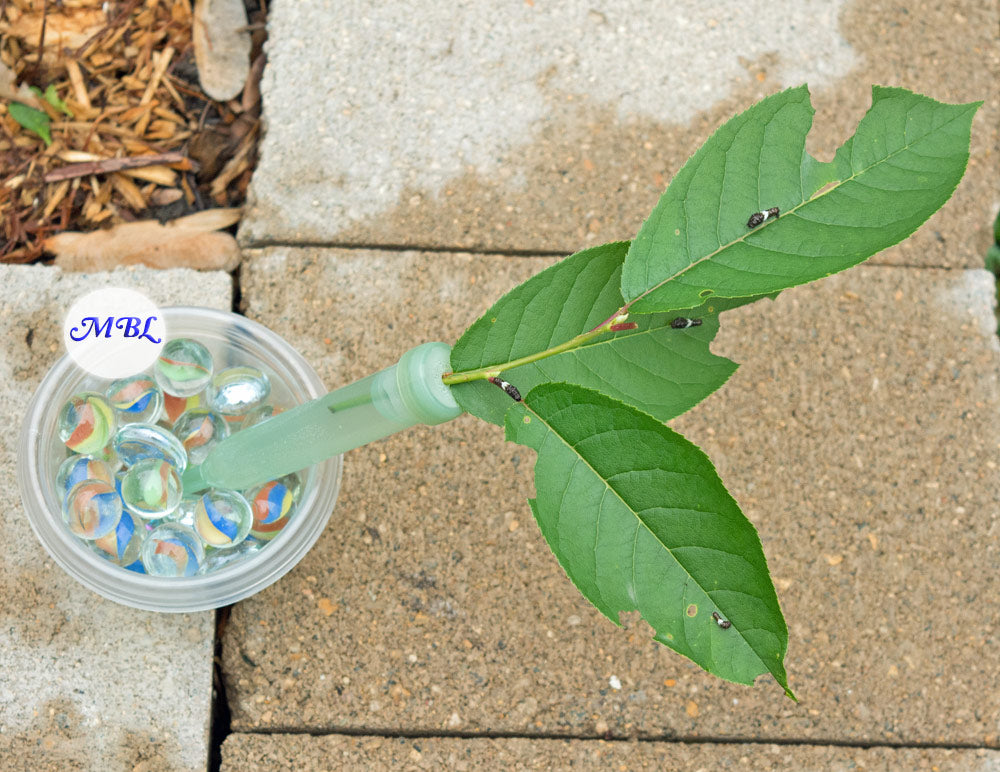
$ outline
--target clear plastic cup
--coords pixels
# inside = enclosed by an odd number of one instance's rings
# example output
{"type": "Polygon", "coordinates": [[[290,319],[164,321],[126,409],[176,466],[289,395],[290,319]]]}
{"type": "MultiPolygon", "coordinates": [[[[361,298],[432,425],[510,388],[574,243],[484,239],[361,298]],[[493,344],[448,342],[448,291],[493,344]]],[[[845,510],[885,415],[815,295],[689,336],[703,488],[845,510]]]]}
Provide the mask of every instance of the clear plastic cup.
{"type": "MultiPolygon", "coordinates": [[[[56,472],[69,453],[57,434],[57,417],[62,406],[75,392],[104,390],[109,383],[90,375],[64,355],[46,375],[31,401],[21,430],[17,471],[22,500],[31,525],[42,545],[62,569],[83,585],[111,600],[140,609],[165,612],[190,612],[226,606],[261,591],[289,572],[315,543],[333,512],[340,486],[342,467],[340,455],[300,472],[304,486],[295,513],[285,528],[261,552],[208,574],[185,578],[156,577],[129,571],[101,557],[69,532],[61,516],[61,499],[54,487],[56,472]]],[[[236,314],[204,308],[176,307],[162,309],[168,338],[189,337],[199,340],[210,349],[217,369],[237,365],[251,365],[264,371],[271,380],[273,404],[289,407],[322,396],[327,390],[313,369],[285,340],[261,325],[236,314]]]]}

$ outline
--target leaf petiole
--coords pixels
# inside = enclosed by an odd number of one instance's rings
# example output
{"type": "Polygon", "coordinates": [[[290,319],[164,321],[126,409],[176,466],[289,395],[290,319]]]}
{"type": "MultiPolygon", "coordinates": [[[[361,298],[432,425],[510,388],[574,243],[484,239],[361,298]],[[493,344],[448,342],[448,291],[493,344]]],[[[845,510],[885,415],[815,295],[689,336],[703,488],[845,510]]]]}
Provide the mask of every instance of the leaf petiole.
{"type": "Polygon", "coordinates": [[[627,311],[622,307],[602,323],[589,331],[578,335],[556,346],[500,364],[465,371],[445,373],[441,379],[447,386],[479,380],[486,380],[499,377],[502,372],[546,358],[573,350],[606,333],[619,330],[628,318],[627,311]]]}

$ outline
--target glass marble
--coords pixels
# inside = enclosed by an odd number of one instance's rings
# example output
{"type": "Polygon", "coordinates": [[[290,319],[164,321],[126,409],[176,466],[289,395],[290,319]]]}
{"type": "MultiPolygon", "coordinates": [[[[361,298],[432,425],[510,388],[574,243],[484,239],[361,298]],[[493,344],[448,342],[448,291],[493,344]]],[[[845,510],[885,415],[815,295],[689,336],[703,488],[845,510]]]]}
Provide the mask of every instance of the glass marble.
{"type": "Polygon", "coordinates": [[[115,435],[112,445],[115,452],[125,466],[129,467],[144,459],[153,458],[168,461],[182,475],[188,464],[187,453],[181,441],[168,430],[152,424],[136,423],[129,423],[120,428],[115,435]]]}
{"type": "Polygon", "coordinates": [[[196,408],[186,412],[177,419],[173,426],[173,433],[182,443],[188,455],[189,464],[194,465],[202,463],[208,454],[217,443],[229,436],[230,428],[221,414],[213,411],[201,408],[196,408]]]}
{"type": "Polygon", "coordinates": [[[183,494],[181,480],[175,467],[167,461],[155,458],[142,459],[127,470],[121,485],[121,500],[129,512],[145,520],[162,518],[172,513],[179,505],[183,494]]]}
{"type": "Polygon", "coordinates": [[[115,430],[115,419],[113,409],[103,395],[95,392],[82,392],[71,397],[61,409],[58,419],[58,435],[71,451],[81,454],[90,454],[99,452],[107,446],[115,430]]]}
{"type": "Polygon", "coordinates": [[[220,550],[211,549],[206,551],[205,559],[199,572],[201,574],[209,574],[222,568],[248,559],[262,550],[264,546],[258,542],[248,539],[230,549],[220,550]]]}
{"type": "Polygon", "coordinates": [[[116,417],[119,425],[132,422],[155,423],[159,418],[164,402],[163,392],[148,375],[136,375],[114,381],[106,392],[108,401],[116,411],[116,417]]]}
{"type": "Polygon", "coordinates": [[[254,519],[248,501],[239,492],[223,489],[211,489],[200,497],[195,512],[196,530],[207,545],[218,548],[227,548],[237,545],[248,536],[254,519]]]}
{"type": "Polygon", "coordinates": [[[134,517],[127,511],[123,511],[117,526],[106,535],[97,539],[93,542],[99,554],[112,562],[122,566],[127,566],[134,563],[138,560],[141,546],[147,534],[144,522],[134,517]]]}
{"type": "Polygon", "coordinates": [[[106,535],[112,531],[118,523],[122,515],[122,500],[113,485],[103,480],[86,480],[74,486],[69,492],[64,500],[62,510],[63,518],[72,533],[85,540],[94,540],[106,535]]]}
{"type": "Polygon", "coordinates": [[[154,377],[164,392],[179,397],[192,396],[202,391],[212,378],[213,368],[212,356],[206,347],[197,341],[189,338],[177,338],[166,343],[154,366],[154,377]]]}
{"type": "Polygon", "coordinates": [[[245,366],[227,368],[215,374],[207,389],[208,404],[214,410],[227,416],[240,416],[263,404],[270,394],[270,383],[267,375],[257,368],[245,366]]]}
{"type": "Polygon", "coordinates": [[[171,425],[184,413],[190,410],[201,406],[202,398],[201,393],[186,397],[179,397],[169,394],[164,394],[164,410],[166,421],[171,425]]]}
{"type": "Polygon", "coordinates": [[[302,479],[298,473],[293,472],[276,479],[290,491],[295,502],[299,502],[303,489],[303,484],[302,479]]]}
{"type": "Polygon", "coordinates": [[[243,417],[240,426],[241,431],[261,423],[281,412],[270,404],[263,404],[249,411],[243,417]]]}
{"type": "Polygon", "coordinates": [[[73,455],[66,459],[61,465],[56,475],[55,482],[56,489],[62,496],[69,492],[75,485],[86,480],[102,480],[114,486],[114,478],[110,468],[106,462],[93,456],[83,455],[73,455]]]}
{"type": "Polygon", "coordinates": [[[166,523],[158,527],[147,536],[142,545],[140,552],[142,564],[147,574],[165,577],[190,577],[196,574],[205,558],[204,550],[196,533],[188,527],[174,523],[166,523]]]}
{"type": "Polygon", "coordinates": [[[273,480],[248,491],[246,498],[250,504],[253,517],[251,534],[259,540],[268,541],[274,538],[287,524],[295,506],[293,492],[279,480],[273,480]]]}
{"type": "Polygon", "coordinates": [[[200,498],[200,496],[186,497],[182,499],[176,510],[167,517],[169,521],[178,523],[186,526],[194,530],[196,529],[195,515],[200,498]]]}

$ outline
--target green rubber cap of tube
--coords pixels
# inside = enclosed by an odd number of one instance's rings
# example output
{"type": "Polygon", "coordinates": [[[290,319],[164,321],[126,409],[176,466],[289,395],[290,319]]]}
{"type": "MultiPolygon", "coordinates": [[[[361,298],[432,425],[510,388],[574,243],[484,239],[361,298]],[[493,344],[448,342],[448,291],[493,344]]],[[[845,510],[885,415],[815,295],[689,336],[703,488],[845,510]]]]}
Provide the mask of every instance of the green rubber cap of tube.
{"type": "Polygon", "coordinates": [[[453,419],[463,412],[452,395],[450,388],[440,379],[443,374],[450,371],[450,345],[440,342],[428,342],[407,351],[400,359],[395,369],[396,381],[400,395],[406,407],[419,422],[429,425],[436,425],[453,419]]]}

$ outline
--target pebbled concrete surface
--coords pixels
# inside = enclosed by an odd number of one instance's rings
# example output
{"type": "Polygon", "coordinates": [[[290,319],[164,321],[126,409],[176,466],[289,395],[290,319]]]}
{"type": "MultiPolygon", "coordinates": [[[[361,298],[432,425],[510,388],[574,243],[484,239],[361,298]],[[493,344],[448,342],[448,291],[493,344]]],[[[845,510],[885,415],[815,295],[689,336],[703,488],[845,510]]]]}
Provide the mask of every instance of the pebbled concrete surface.
{"type": "Polygon", "coordinates": [[[727,4],[696,0],[683,4],[583,2],[495,4],[483,1],[452,7],[429,2],[372,4],[355,0],[339,3],[278,3],[270,10],[269,62],[262,86],[266,132],[240,239],[246,244],[396,245],[503,251],[568,253],[601,242],[632,237],[671,178],[720,123],[769,93],[808,81],[817,110],[809,150],[825,161],[852,132],[869,104],[871,84],[903,86],[947,102],[987,101],[975,120],[970,168],[951,205],[935,216],[914,238],[876,258],[887,263],[975,268],[981,266],[997,198],[1000,53],[995,36],[1000,14],[995,4],[965,0],[845,1],[789,0],[727,4]]]}
{"type": "Polygon", "coordinates": [[[104,599],[73,581],[51,560],[33,534],[21,506],[15,470],[17,436],[31,396],[47,370],[63,354],[62,325],[65,312],[78,297],[99,287],[118,286],[140,290],[161,306],[188,304],[230,309],[233,283],[227,274],[176,270],[160,272],[139,267],[100,274],[67,273],[45,266],[4,266],[0,266],[0,413],[11,430],[0,448],[0,488],[11,505],[0,511],[0,527],[6,538],[0,573],[0,768],[5,770],[105,772],[128,771],[195,772],[206,769],[212,688],[213,613],[162,615],[131,609],[104,599]]]}
{"type": "Polygon", "coordinates": [[[563,770],[567,769],[648,770],[671,772],[683,770],[767,770],[771,772],[847,772],[854,769],[869,772],[987,772],[1000,763],[1000,751],[888,748],[865,749],[829,746],[805,746],[733,744],[695,744],[652,742],[610,742],[597,740],[417,738],[388,738],[364,736],[253,735],[233,734],[223,744],[223,772],[277,772],[307,770],[452,770],[466,772],[473,770],[563,770]]]}
{"type": "MultiPolygon", "coordinates": [[[[996,447],[1000,419],[992,277],[984,272],[881,267],[863,267],[727,314],[714,349],[744,364],[724,388],[675,425],[704,448],[760,533],[791,631],[787,667],[800,704],[791,703],[767,677],[752,689],[719,682],[651,640],[647,626],[632,619],[617,630],[586,603],[565,577],[533,523],[525,499],[531,492],[532,452],[503,442],[500,430],[467,416],[435,428],[421,427],[347,454],[338,510],[315,548],[285,580],[234,608],[224,638],[224,667],[235,732],[317,731],[515,733],[894,743],[997,744],[1000,700],[995,689],[998,559],[996,447]]],[[[499,293],[549,262],[483,255],[275,248],[252,255],[242,277],[246,314],[271,326],[303,350],[332,387],[384,366],[417,341],[455,338],[499,293]]]]}

